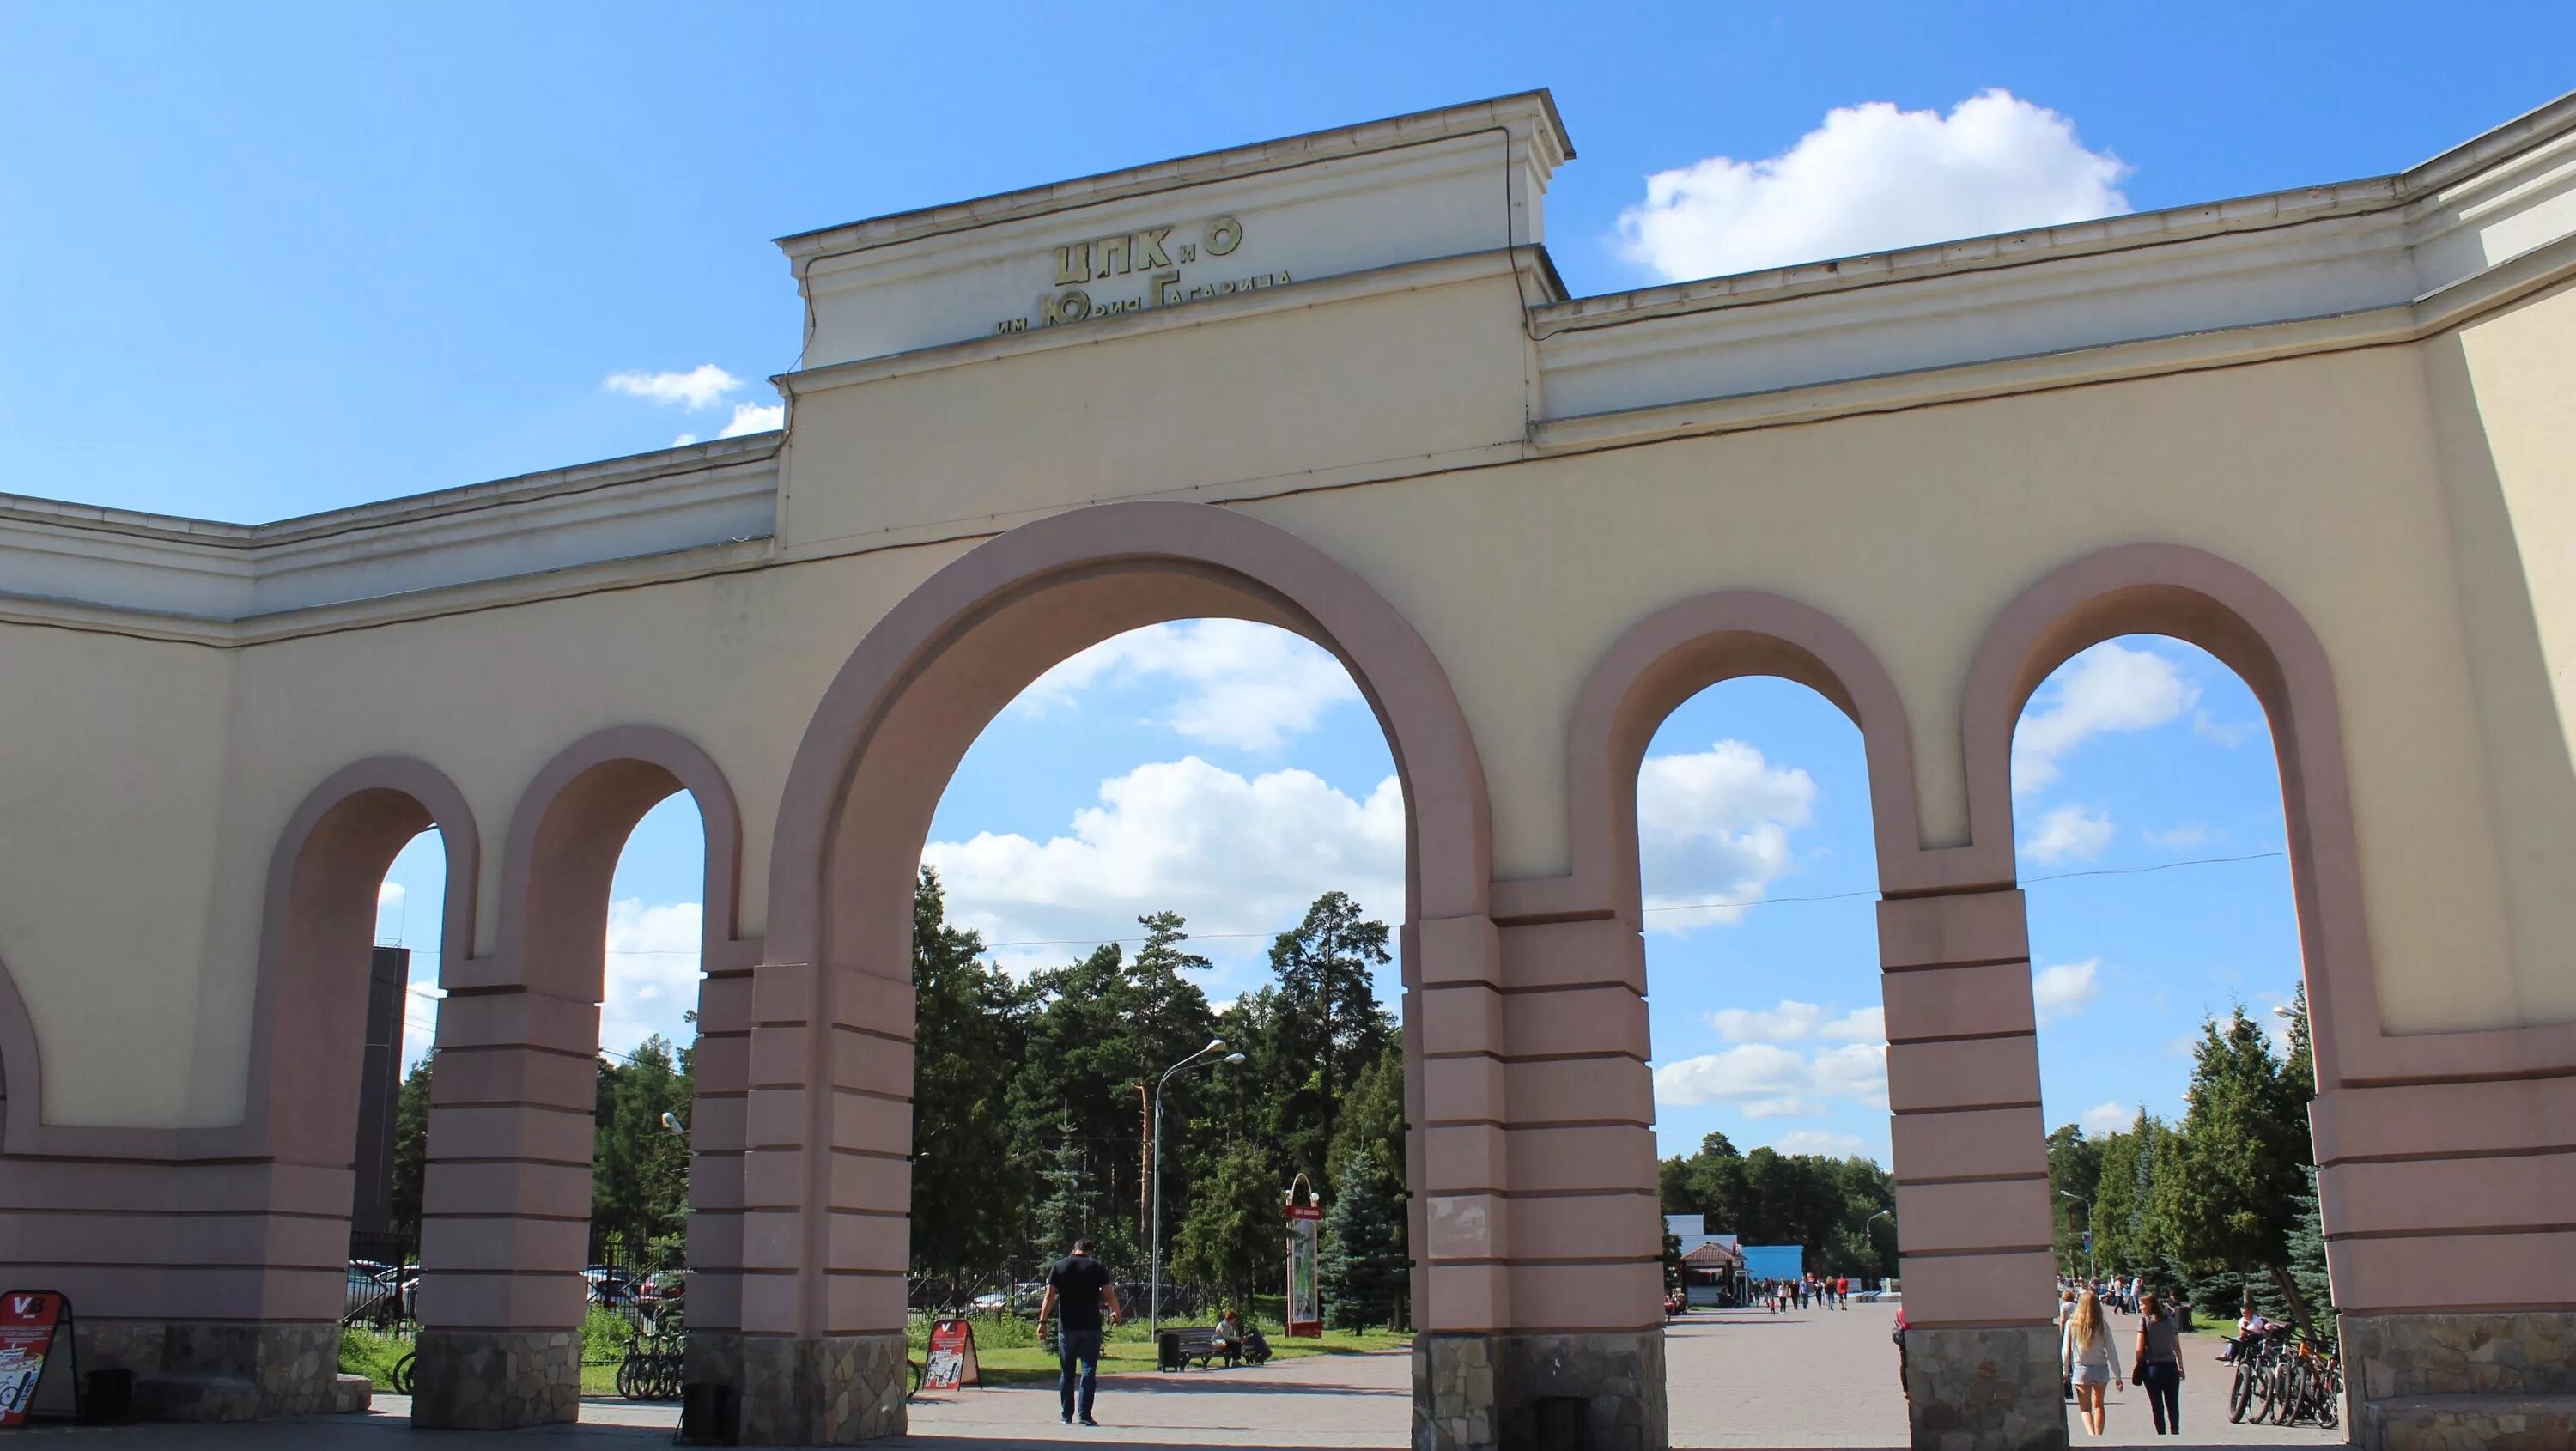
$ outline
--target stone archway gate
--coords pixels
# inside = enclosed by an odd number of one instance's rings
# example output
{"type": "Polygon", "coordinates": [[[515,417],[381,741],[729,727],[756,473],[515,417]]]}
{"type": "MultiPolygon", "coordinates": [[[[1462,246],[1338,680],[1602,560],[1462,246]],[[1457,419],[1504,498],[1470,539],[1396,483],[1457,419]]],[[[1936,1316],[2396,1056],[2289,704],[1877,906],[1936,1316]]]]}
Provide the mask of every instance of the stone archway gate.
{"type": "Polygon", "coordinates": [[[1415,1441],[1426,1449],[1528,1445],[1537,1397],[1581,1397],[1600,1445],[1665,1445],[1652,1116],[1632,797],[1644,743],[1666,710],[1715,679],[1773,673],[1813,684],[1862,727],[1870,767],[1916,1444],[2059,1447],[2043,1129],[2009,778],[2010,730],[2031,690],[2072,652],[2121,632],[2161,631],[2208,647],[2255,688],[2279,742],[2321,1090],[2314,1112],[2331,1259],[2366,1443],[2533,1413],[2564,1429],[2576,1394],[2576,974],[2576,795],[2565,681],[2576,677],[2576,102],[2560,102],[2405,173],[2341,185],[1602,297],[1566,298],[1543,249],[1542,192],[1571,149],[1548,97],[1534,92],[785,238],[809,316],[784,430],[251,528],[0,498],[0,1282],[58,1285],[80,1303],[85,1362],[137,1369],[168,1413],[287,1415],[325,1404],[348,1210],[359,973],[377,878],[405,838],[436,824],[449,863],[420,1418],[486,1427],[565,1418],[566,1246],[588,1204],[586,1106],[607,861],[650,802],[687,789],[711,828],[692,1245],[700,1378],[727,1384],[742,1439],[840,1443],[898,1431],[912,1020],[900,891],[956,756],[1015,689],[1072,650],[1141,623],[1219,614],[1297,629],[1349,664],[1394,744],[1410,807],[1405,973],[1417,1305],[1415,1441]]]}

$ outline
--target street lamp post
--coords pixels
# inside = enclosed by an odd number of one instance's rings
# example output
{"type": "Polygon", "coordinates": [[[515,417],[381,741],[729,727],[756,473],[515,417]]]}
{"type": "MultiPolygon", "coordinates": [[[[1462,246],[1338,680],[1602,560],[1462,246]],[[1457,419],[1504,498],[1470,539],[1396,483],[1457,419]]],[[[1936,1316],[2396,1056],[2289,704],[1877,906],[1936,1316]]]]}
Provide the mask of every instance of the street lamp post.
{"type": "MultiPolygon", "coordinates": [[[[1884,1209],[1874,1214],[1864,1222],[1864,1239],[1869,1238],[1870,1228],[1880,1219],[1893,1219],[1893,1209],[1884,1209]]],[[[1882,1281],[1887,1277],[1882,1276],[1882,1281]]]]}
{"type": "Polygon", "coordinates": [[[2091,1218],[2092,1208],[2089,1200],[2070,1191],[2059,1191],[2060,1197],[2075,1201],[2084,1206],[2088,1280],[2096,1278],[2098,1269],[2097,1254],[2091,1234],[2091,1218]]]}
{"type": "MultiPolygon", "coordinates": [[[[1169,1079],[1208,1055],[1225,1049],[1224,1039],[1213,1040],[1204,1048],[1166,1069],[1157,1082],[1154,1099],[1151,1182],[1151,1205],[1149,1265],[1149,1332],[1159,1348],[1160,1276],[1160,1228],[1162,1206],[1159,1189],[1161,1144],[1163,1120],[1163,1090],[1169,1079]]],[[[1218,1061],[1229,1064],[1242,1064],[1246,1056],[1237,1051],[1218,1061]]]]}

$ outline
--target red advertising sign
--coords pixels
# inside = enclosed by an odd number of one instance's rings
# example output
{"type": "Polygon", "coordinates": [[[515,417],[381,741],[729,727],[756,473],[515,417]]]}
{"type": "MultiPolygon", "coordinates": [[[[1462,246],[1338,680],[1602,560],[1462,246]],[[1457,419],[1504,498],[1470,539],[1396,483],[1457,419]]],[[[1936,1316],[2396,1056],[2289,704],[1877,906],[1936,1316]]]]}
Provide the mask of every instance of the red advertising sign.
{"type": "Polygon", "coordinates": [[[980,1373],[971,1323],[962,1319],[943,1319],[934,1322],[929,1337],[923,1384],[923,1390],[953,1389],[980,1386],[980,1373]]]}
{"type": "Polygon", "coordinates": [[[1286,1302],[1286,1334],[1292,1337],[1321,1338],[1322,1330],[1318,1276],[1318,1233],[1323,1212],[1319,1202],[1300,1205],[1292,1203],[1285,1208],[1288,1239],[1288,1280],[1286,1302]]]}
{"type": "Polygon", "coordinates": [[[13,1291],[0,1298],[0,1428],[24,1425],[66,1307],[62,1295],[43,1291],[13,1291]]]}

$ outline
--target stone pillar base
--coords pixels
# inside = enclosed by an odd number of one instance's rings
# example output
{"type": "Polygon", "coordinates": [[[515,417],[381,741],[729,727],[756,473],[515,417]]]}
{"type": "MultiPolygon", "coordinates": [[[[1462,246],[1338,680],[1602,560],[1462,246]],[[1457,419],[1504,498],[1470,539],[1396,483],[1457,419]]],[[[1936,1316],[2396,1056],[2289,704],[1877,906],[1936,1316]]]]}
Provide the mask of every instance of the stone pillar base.
{"type": "Polygon", "coordinates": [[[336,1408],[339,1332],[335,1323],[170,1321],[82,1319],[76,1325],[81,1370],[119,1368],[135,1373],[134,1414],[141,1420],[238,1421],[326,1413],[336,1408]]]}
{"type": "Polygon", "coordinates": [[[412,1421],[415,1427],[433,1429],[498,1430],[574,1422],[578,1417],[582,1344],[578,1330],[465,1330],[424,1328],[418,1336],[412,1421]]]}
{"type": "Polygon", "coordinates": [[[1579,1443],[1599,1451],[1664,1451],[1669,1444],[1663,1336],[1659,1330],[1558,1333],[1425,1334],[1417,1337],[1413,1357],[1415,1399],[1413,1444],[1417,1451],[1517,1451],[1553,1442],[1560,1431],[1580,1426],[1579,1443]]]}
{"type": "Polygon", "coordinates": [[[2347,1410],[2360,1445],[2372,1451],[2444,1451],[2461,1443],[2515,1448],[2519,1451],[2563,1451],[2576,1446],[2576,1311],[2349,1314],[2340,1317],[2347,1381],[2347,1410]]]}
{"type": "Polygon", "coordinates": [[[1912,1445],[1918,1451],[2064,1451],[2068,1443],[2065,1404],[2061,1394],[2060,1337],[2054,1326],[1991,1328],[1910,1327],[1905,1338],[1905,1377],[1912,1445]]]}
{"type": "Polygon", "coordinates": [[[908,1345],[902,1333],[831,1337],[813,1340],[747,1335],[730,1331],[696,1331],[690,1337],[683,1379],[687,1385],[716,1384],[731,1390],[722,1425],[694,1428],[701,1443],[757,1445],[843,1445],[904,1435],[908,1345]]]}

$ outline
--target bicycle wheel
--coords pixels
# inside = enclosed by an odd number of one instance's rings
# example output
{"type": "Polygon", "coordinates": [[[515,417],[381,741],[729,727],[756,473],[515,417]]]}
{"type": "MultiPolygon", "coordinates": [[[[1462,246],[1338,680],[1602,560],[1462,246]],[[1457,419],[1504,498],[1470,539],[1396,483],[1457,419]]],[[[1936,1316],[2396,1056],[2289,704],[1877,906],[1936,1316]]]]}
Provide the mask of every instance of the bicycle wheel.
{"type": "Polygon", "coordinates": [[[2236,1368],[2229,1398],[2229,1419],[2231,1423],[2243,1423],[2254,1399],[2257,1373],[2250,1364],[2240,1363],[2236,1368]]]}
{"type": "Polygon", "coordinates": [[[2339,1423],[2343,1384],[2338,1367],[2329,1365],[2318,1378],[2316,1408],[2316,1418],[2319,1426],[2333,1430],[2339,1423]]]}
{"type": "Polygon", "coordinates": [[[395,1361],[391,1371],[392,1390],[399,1394],[409,1395],[414,1393],[415,1379],[416,1352],[406,1352],[395,1361]]]}
{"type": "Polygon", "coordinates": [[[615,1378],[615,1390],[621,1398],[631,1400],[639,1399],[637,1381],[639,1368],[636,1355],[631,1351],[620,1361],[615,1378]]]}

